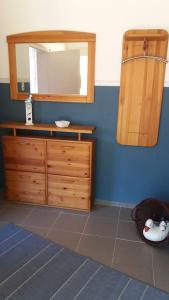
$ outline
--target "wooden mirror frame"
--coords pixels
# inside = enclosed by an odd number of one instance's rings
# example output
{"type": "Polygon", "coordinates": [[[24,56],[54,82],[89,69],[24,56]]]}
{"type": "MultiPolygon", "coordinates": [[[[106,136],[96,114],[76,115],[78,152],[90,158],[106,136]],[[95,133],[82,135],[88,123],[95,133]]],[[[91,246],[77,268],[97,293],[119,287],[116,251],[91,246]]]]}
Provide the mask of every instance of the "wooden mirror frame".
{"type": "Polygon", "coordinates": [[[88,65],[87,88],[87,95],[71,94],[32,94],[32,99],[38,101],[66,102],[78,102],[89,103],[94,102],[94,89],[95,67],[95,53],[96,35],[92,33],[71,31],[39,31],[33,32],[21,33],[7,36],[9,56],[10,83],[10,92],[12,100],[25,100],[29,94],[25,92],[18,92],[17,77],[16,54],[16,44],[33,43],[46,43],[83,42],[88,42],[88,65]]]}

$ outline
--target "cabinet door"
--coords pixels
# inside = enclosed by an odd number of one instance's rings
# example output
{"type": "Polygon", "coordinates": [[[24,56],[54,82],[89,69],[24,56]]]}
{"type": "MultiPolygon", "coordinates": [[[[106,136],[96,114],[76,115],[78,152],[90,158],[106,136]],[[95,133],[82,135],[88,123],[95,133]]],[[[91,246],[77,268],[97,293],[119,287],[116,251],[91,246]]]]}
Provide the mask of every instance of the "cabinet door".
{"type": "Polygon", "coordinates": [[[9,170],[16,170],[25,171],[38,172],[43,173],[45,170],[45,145],[46,145],[45,141],[31,138],[15,137],[3,137],[3,148],[4,156],[5,168],[9,170]]]}
{"type": "Polygon", "coordinates": [[[6,179],[6,196],[8,200],[25,202],[39,204],[45,204],[45,174],[41,174],[28,172],[12,171],[8,171],[8,169],[5,173],[6,179]]]}
{"type": "Polygon", "coordinates": [[[47,141],[47,161],[48,173],[53,174],[79,177],[77,176],[84,177],[90,177],[91,175],[90,165],[91,157],[91,150],[92,144],[88,142],[83,142],[83,143],[75,141],[47,141]]]}
{"type": "Polygon", "coordinates": [[[62,176],[52,175],[48,175],[48,203],[49,205],[53,205],[70,208],[89,210],[90,208],[90,179],[86,178],[81,178],[62,176]]]}

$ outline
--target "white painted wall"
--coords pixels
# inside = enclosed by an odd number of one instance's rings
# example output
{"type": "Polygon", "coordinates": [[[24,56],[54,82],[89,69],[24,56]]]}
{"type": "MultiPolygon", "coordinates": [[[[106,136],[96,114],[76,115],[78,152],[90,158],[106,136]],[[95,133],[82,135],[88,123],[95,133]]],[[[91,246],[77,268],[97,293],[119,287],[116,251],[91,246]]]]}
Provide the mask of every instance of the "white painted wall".
{"type": "MultiPolygon", "coordinates": [[[[120,75],[120,69],[122,37],[124,32],[129,29],[146,28],[163,28],[169,31],[169,0],[144,0],[140,1],[134,0],[75,0],[0,0],[0,78],[9,78],[7,45],[6,40],[6,35],[22,32],[38,30],[72,30],[93,32],[97,34],[96,65],[96,75],[95,77],[97,85],[109,85],[119,83],[120,75]]],[[[168,64],[166,75],[166,83],[169,82],[169,66],[168,64]]]]}

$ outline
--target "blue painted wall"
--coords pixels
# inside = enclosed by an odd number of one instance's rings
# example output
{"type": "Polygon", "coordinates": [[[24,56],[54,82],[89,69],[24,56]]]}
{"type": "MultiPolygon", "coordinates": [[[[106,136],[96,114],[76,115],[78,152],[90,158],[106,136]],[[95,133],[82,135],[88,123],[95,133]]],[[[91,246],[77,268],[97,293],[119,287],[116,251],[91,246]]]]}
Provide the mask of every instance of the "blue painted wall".
{"type": "MultiPolygon", "coordinates": [[[[169,201],[169,88],[164,88],[164,93],[159,136],[158,145],[150,148],[121,146],[116,143],[116,131],[117,117],[118,97],[119,87],[95,87],[95,103],[91,104],[57,103],[34,102],[34,121],[51,123],[58,119],[67,119],[75,123],[90,125],[96,125],[97,129],[95,135],[97,139],[96,168],[96,181],[95,198],[99,200],[107,200],[111,202],[136,203],[147,197],[153,197],[163,199],[169,201]]],[[[0,122],[9,121],[25,121],[25,110],[23,102],[15,101],[10,100],[9,84],[0,84],[0,122]]],[[[2,176],[2,161],[1,159],[0,175],[1,184],[3,183],[2,176]]]]}

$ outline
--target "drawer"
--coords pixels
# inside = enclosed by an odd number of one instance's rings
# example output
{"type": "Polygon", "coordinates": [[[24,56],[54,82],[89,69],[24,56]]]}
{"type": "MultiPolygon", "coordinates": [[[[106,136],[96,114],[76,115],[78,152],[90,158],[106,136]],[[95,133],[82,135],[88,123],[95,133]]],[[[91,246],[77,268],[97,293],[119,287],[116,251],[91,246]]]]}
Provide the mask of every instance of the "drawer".
{"type": "Polygon", "coordinates": [[[24,171],[39,172],[43,173],[45,170],[45,148],[46,144],[45,141],[28,138],[16,137],[4,137],[3,140],[3,150],[4,156],[5,168],[9,170],[17,170],[24,171]]]}
{"type": "Polygon", "coordinates": [[[48,204],[51,205],[69,208],[80,209],[89,210],[90,208],[90,198],[91,194],[90,179],[86,178],[79,178],[62,176],[52,175],[48,175],[48,204]]]}
{"type": "Polygon", "coordinates": [[[90,169],[90,160],[91,154],[92,144],[88,143],[73,142],[65,141],[48,141],[47,144],[47,162],[48,172],[49,174],[53,174],[79,177],[77,176],[84,177],[90,177],[91,170],[90,169]]]}
{"type": "Polygon", "coordinates": [[[43,174],[31,173],[27,172],[13,171],[8,171],[8,169],[5,173],[6,181],[6,196],[8,200],[18,201],[32,203],[41,204],[45,204],[45,175],[43,174]]]}

